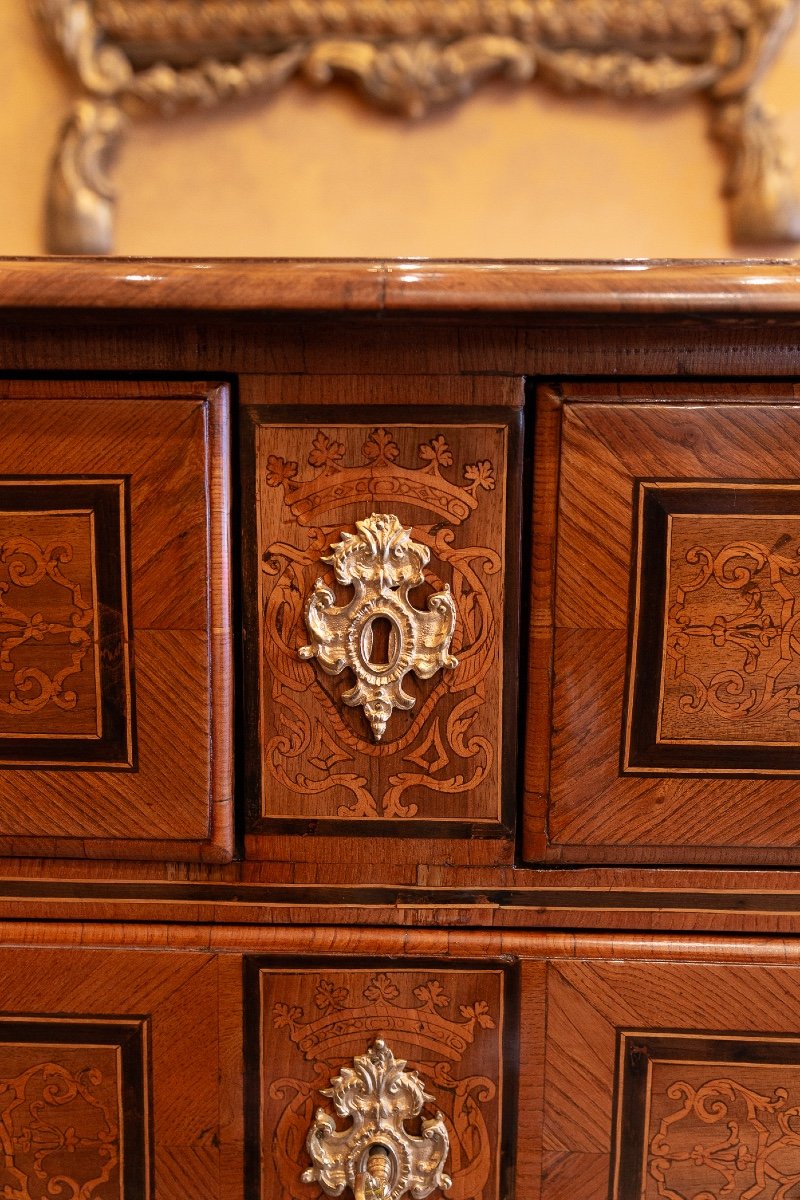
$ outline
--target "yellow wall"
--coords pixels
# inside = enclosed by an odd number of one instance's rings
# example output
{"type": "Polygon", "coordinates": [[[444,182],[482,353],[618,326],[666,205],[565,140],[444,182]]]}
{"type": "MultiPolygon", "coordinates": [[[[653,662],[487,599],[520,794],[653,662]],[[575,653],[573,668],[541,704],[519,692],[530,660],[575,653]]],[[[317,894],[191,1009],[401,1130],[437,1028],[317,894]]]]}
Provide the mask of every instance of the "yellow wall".
{"type": "MultiPolygon", "coordinates": [[[[733,251],[727,239],[725,208],[718,195],[723,163],[717,149],[706,140],[704,107],[699,101],[661,108],[620,106],[594,97],[564,98],[535,85],[519,90],[492,84],[461,106],[412,124],[375,112],[344,87],[317,91],[297,83],[273,100],[238,103],[212,113],[137,124],[125,146],[116,171],[120,198],[116,252],[121,254],[176,255],[535,257],[698,257],[765,252],[761,246],[733,251]]],[[[42,253],[41,210],[47,163],[72,93],[70,82],[41,44],[24,0],[0,0],[0,77],[5,95],[0,111],[3,176],[0,185],[0,254],[42,253]]],[[[800,32],[796,30],[768,79],[765,96],[781,113],[786,140],[800,159],[800,32]]]]}

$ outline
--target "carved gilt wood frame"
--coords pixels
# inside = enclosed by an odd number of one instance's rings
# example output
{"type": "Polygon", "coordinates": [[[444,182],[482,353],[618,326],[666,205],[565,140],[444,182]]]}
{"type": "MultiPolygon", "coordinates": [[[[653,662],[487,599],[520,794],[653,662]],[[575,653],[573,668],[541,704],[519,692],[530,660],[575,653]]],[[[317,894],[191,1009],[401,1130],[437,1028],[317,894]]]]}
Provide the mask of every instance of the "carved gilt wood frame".
{"type": "Polygon", "coordinates": [[[466,98],[483,79],[500,76],[519,86],[535,78],[566,91],[588,88],[621,99],[667,100],[699,94],[710,100],[711,134],[727,151],[728,167],[723,190],[730,203],[732,240],[749,245],[800,241],[800,206],[792,185],[791,167],[772,120],[757,98],[757,87],[796,17],[800,0],[32,0],[39,21],[85,89],[63,126],[52,164],[47,203],[48,250],[57,253],[109,253],[113,247],[114,190],[109,169],[130,118],[144,111],[167,116],[245,96],[274,93],[295,75],[321,86],[340,76],[355,82],[370,102],[413,118],[434,106],[466,98]]]}

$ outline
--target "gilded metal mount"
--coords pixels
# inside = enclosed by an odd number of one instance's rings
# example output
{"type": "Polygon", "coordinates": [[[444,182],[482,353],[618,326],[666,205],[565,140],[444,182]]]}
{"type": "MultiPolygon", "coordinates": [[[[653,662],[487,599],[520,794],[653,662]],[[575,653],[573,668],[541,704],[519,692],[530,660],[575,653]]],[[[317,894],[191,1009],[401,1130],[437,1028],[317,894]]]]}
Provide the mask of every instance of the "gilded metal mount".
{"type": "Polygon", "coordinates": [[[356,684],[341,697],[348,706],[362,706],[377,742],[381,740],[393,709],[410,710],[416,701],[403,690],[404,679],[410,671],[427,680],[441,668],[455,668],[459,661],[449,653],[456,622],[456,607],[448,587],[428,597],[426,613],[419,610],[410,603],[408,592],[424,582],[423,569],[431,557],[427,547],[411,539],[411,528],[404,528],[394,514],[374,514],[356,524],[357,534],[344,532],[322,561],[332,565],[337,582],[354,588],[355,594],[348,604],[337,608],[333,591],[319,577],[305,605],[305,619],[312,641],[298,650],[302,659],[316,658],[325,673],[337,676],[348,667],[356,677],[356,684]],[[389,622],[387,662],[372,662],[374,625],[379,618],[389,622]]]}
{"type": "Polygon", "coordinates": [[[317,1109],[305,1143],[313,1165],[302,1174],[303,1182],[319,1184],[327,1196],[341,1196],[347,1186],[356,1200],[400,1200],[407,1196],[422,1200],[436,1189],[447,1190],[453,1181],[443,1172],[449,1149],[449,1138],[441,1111],[421,1121],[421,1135],[408,1133],[405,1122],[420,1116],[426,1102],[433,1101],[416,1072],[407,1070],[405,1061],[397,1059],[384,1040],[378,1038],[363,1056],[355,1056],[352,1067],[344,1066],[322,1094],[332,1099],[336,1115],[352,1120],[349,1129],[337,1130],[334,1117],[323,1108],[317,1109]]]}
{"type": "Polygon", "coordinates": [[[790,163],[770,114],[760,104],[756,90],[798,13],[799,0],[551,0],[30,0],[44,29],[85,90],[63,127],[52,166],[47,209],[48,248],[55,253],[107,253],[113,250],[114,192],[108,168],[131,116],[144,111],[167,116],[252,95],[276,94],[295,75],[318,87],[338,78],[353,81],[374,104],[415,118],[437,105],[463,100],[485,79],[501,76],[518,86],[536,78],[564,91],[590,89],[623,100],[666,100],[704,94],[712,104],[711,134],[728,153],[728,172],[722,189],[730,202],[732,240],[745,244],[779,244],[800,241],[800,211],[790,163]]]}

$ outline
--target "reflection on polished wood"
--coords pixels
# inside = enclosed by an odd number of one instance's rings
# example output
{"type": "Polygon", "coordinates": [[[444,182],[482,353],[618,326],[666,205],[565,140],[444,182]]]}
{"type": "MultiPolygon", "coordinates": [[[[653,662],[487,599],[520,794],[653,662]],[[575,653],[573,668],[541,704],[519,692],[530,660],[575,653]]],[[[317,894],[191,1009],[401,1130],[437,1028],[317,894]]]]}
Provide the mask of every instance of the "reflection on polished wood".
{"type": "MultiPolygon", "coordinates": [[[[33,1200],[81,1189],[95,1200],[256,1200],[320,1200],[306,1138],[320,1108],[345,1135],[351,1125],[326,1093],[379,1040],[417,1077],[450,1142],[445,1171],[457,1200],[692,1200],[699,1194],[768,1200],[797,1191],[800,1108],[800,833],[794,716],[800,421],[800,293],[797,264],[100,263],[0,262],[0,546],[19,538],[73,549],[40,555],[41,581],[17,587],[17,556],[0,563],[0,601],[24,615],[58,675],[72,617],[80,653],[89,598],[113,599],[90,574],[89,489],[114,488],[130,514],[125,554],[96,538],[96,562],[129,560],[138,770],[96,774],[3,769],[0,820],[45,824],[48,836],[0,841],[0,1073],[8,1088],[0,1185],[33,1200]],[[332,546],[370,512],[389,512],[431,552],[415,607],[448,583],[459,615],[451,649],[460,666],[406,686],[420,690],[414,710],[394,712],[378,744],[359,710],[331,703],[338,683],[296,652],[309,641],[302,608],[332,546]],[[493,777],[468,792],[417,786],[415,817],[337,818],[342,798],[302,786],[345,771],[380,802],[408,776],[469,782],[459,754],[441,766],[450,715],[478,698],[453,729],[478,764],[490,743],[493,777]],[[623,768],[625,674],[643,627],[656,633],[631,700],[632,721],[701,769],[633,773],[623,768]],[[736,671],[759,707],[741,716],[684,703],[694,677],[711,695],[715,675],[736,671]],[[221,862],[231,807],[230,750],[240,748],[238,858],[221,862]],[[434,701],[409,745],[393,748],[394,724],[412,727],[442,679],[464,688],[434,701]],[[293,771],[288,787],[265,768],[268,747],[293,771]],[[239,704],[230,687],[234,656],[244,670],[239,704]],[[203,861],[182,861],[187,828],[203,861]],[[241,458],[226,437],[228,419],[241,430],[241,458]],[[244,619],[228,623],[228,582],[244,619]],[[724,754],[739,763],[735,777],[716,773],[724,754]],[[636,525],[640,493],[655,503],[636,525]]],[[[389,1200],[392,1163],[371,1140],[343,1200],[389,1200]]],[[[30,721],[78,718],[49,701],[30,721]]]]}

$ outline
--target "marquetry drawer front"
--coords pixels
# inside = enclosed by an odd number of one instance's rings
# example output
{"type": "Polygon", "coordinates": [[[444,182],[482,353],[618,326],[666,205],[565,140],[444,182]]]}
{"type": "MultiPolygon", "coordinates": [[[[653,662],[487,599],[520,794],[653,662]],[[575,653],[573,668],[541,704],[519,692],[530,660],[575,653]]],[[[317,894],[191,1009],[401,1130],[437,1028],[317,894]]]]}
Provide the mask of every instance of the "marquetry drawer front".
{"type": "Polygon", "coordinates": [[[700,403],[689,387],[660,389],[659,403],[647,403],[647,388],[622,398],[575,387],[565,400],[545,391],[539,401],[538,570],[532,671],[528,849],[532,857],[623,862],[791,863],[800,860],[800,652],[796,627],[800,614],[800,486],[796,450],[800,433],[800,409],[767,389],[700,388],[700,403]]]}
{"type": "Polygon", "coordinates": [[[230,755],[229,650],[227,554],[226,395],[205,385],[53,382],[0,383],[0,749],[0,853],[108,857],[224,858],[229,856],[230,755]]]}
{"type": "Polygon", "coordinates": [[[0,1194],[20,1200],[43,1200],[55,1196],[86,1200],[185,1200],[189,1195],[211,1199],[241,1195],[240,1183],[229,1193],[220,1182],[231,1163],[240,1178],[241,1154],[227,1146],[220,1122],[219,964],[208,954],[103,950],[3,948],[0,953],[3,986],[0,1004],[0,1120],[2,1131],[0,1194]]]}
{"type": "Polygon", "coordinates": [[[507,963],[398,960],[297,959],[290,960],[262,957],[246,959],[245,984],[248,1146],[251,1150],[247,1196],[264,1200],[321,1200],[328,1195],[359,1195],[357,1176],[368,1169],[377,1175],[381,1165],[369,1167],[375,1147],[386,1147],[385,1170],[392,1182],[392,1195],[499,1199],[509,1196],[513,1174],[513,1117],[516,1091],[517,971],[507,963]]]}
{"type": "Polygon", "coordinates": [[[441,390],[429,383],[423,394],[441,402],[415,410],[392,404],[346,408],[247,408],[245,421],[246,501],[252,517],[246,588],[248,638],[259,650],[248,657],[251,752],[248,771],[252,833],[388,833],[445,838],[508,835],[513,807],[517,669],[519,412],[499,407],[443,408],[441,390]]]}
{"type": "Polygon", "coordinates": [[[541,1200],[561,1200],[568,1195],[588,1200],[713,1200],[774,1200],[797,1195],[800,1173],[800,970],[779,965],[654,960],[680,958],[683,947],[674,944],[669,952],[655,945],[641,950],[650,961],[565,961],[549,963],[541,1166],[541,1200]]]}

